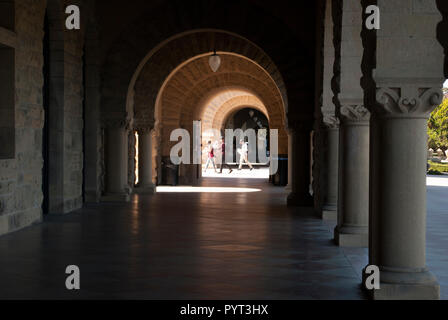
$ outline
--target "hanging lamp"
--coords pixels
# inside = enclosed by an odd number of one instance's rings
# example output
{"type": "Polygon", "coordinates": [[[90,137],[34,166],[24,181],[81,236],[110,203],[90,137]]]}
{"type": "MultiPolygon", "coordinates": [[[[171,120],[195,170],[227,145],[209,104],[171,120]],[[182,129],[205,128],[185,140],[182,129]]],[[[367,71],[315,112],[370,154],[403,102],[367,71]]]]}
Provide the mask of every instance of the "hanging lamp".
{"type": "Polygon", "coordinates": [[[221,58],[218,54],[217,56],[216,50],[214,50],[214,54],[209,58],[209,65],[212,71],[216,73],[220,67],[221,65],[221,58]]]}

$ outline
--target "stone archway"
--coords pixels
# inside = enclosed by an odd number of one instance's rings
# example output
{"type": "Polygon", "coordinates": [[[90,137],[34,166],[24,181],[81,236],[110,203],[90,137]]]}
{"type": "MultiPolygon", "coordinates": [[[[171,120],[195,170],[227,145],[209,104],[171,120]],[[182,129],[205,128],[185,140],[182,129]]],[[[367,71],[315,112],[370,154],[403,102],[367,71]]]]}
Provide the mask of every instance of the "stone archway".
{"type": "MultiPolygon", "coordinates": [[[[314,68],[311,62],[315,59],[313,43],[315,35],[305,31],[309,19],[314,19],[313,14],[298,22],[304,26],[295,33],[283,22],[277,19],[260,6],[246,2],[236,2],[218,3],[203,1],[194,7],[182,1],[170,1],[149,12],[141,11],[141,16],[120,30],[119,35],[113,42],[104,61],[102,110],[104,117],[133,117],[130,113],[131,108],[126,108],[126,101],[131,100],[133,83],[144,66],[149,66],[150,57],[154,62],[159,54],[163,62],[157,64],[153,73],[153,86],[156,91],[174,68],[190,58],[213,50],[239,53],[258,63],[277,79],[281,77],[283,81],[277,81],[280,89],[288,93],[286,105],[292,104],[301,109],[296,113],[312,115],[313,107],[314,68]],[[260,21],[263,21],[264,29],[270,32],[261,34],[258,27],[260,21]],[[236,19],[222,19],[225,13],[231,14],[236,19]],[[171,50],[164,51],[159,49],[171,46],[171,50]],[[269,48],[269,52],[264,52],[261,48],[269,48]],[[294,69],[301,69],[299,74],[294,69]],[[182,15],[182,19],[176,18],[182,15]],[[309,103],[303,103],[305,99],[309,103]]],[[[315,11],[307,4],[296,4],[306,10],[315,11]]]]}
{"type": "MultiPolygon", "coordinates": [[[[158,173],[160,168],[161,157],[169,157],[171,148],[177,143],[169,141],[171,132],[178,128],[187,129],[192,135],[193,121],[202,120],[206,129],[221,129],[221,125],[214,127],[214,123],[222,122],[226,114],[238,107],[253,105],[267,115],[270,120],[270,127],[279,130],[279,152],[287,155],[287,137],[285,125],[285,112],[283,101],[279,91],[275,84],[262,68],[248,59],[231,54],[221,53],[222,66],[216,73],[212,72],[208,64],[208,56],[201,56],[191,61],[175,71],[166,81],[162,88],[157,99],[158,103],[154,112],[156,120],[155,130],[157,139],[153,147],[153,162],[158,164],[153,169],[153,181],[158,173]]],[[[148,101],[148,92],[144,88],[144,79],[150,75],[142,74],[137,83],[134,95],[135,107],[143,110],[142,101],[148,101]]],[[[191,172],[190,177],[195,176],[191,172]]],[[[186,180],[193,183],[194,181],[186,180]]]]}
{"type": "Polygon", "coordinates": [[[269,116],[268,112],[266,108],[260,99],[253,95],[241,95],[224,101],[216,111],[216,112],[207,115],[211,120],[211,127],[214,128],[223,129],[227,119],[230,115],[235,113],[244,108],[249,107],[257,110],[263,113],[269,121],[269,116]]]}
{"type": "MultiPolygon", "coordinates": [[[[155,142],[159,139],[156,117],[157,112],[147,112],[157,108],[162,90],[170,77],[186,64],[202,56],[208,56],[214,50],[221,54],[235,55],[250,61],[264,71],[264,76],[271,79],[279,99],[274,103],[283,105],[283,116],[270,116],[271,122],[280,121],[285,129],[289,125],[296,125],[298,120],[312,124],[314,104],[314,67],[310,61],[314,61],[314,47],[302,45],[314,41],[314,34],[300,32],[293,34],[283,22],[277,20],[257,6],[246,3],[238,3],[238,12],[251,12],[250,18],[256,13],[257,19],[244,19],[244,25],[209,15],[198,17],[196,11],[185,7],[185,3],[174,1],[160,7],[160,13],[156,10],[146,14],[142,12],[142,18],[133,21],[132,27],[125,27],[115,40],[104,60],[101,109],[101,116],[107,132],[120,131],[119,136],[126,135],[129,129],[145,132],[155,129],[155,142]],[[270,32],[262,37],[255,26],[261,17],[265,25],[269,27],[270,32]],[[154,25],[168,12],[172,13],[181,12],[183,19],[173,19],[174,15],[166,16],[163,22],[164,28],[160,29],[160,24],[154,25]],[[262,48],[269,48],[270,52],[264,52],[262,48]],[[140,90],[145,91],[145,95],[138,94],[140,90]],[[302,71],[299,73],[293,70],[298,68],[302,71]],[[147,16],[155,16],[154,21],[147,16]],[[139,81],[145,77],[147,81],[139,81]]],[[[125,152],[133,143],[121,143],[114,158],[122,158],[117,154],[125,152]]],[[[135,172],[132,151],[128,161],[118,161],[125,166],[129,163],[129,172],[135,172]]],[[[248,75],[240,74],[236,84],[245,84],[253,79],[248,75]]],[[[126,187],[121,186],[123,177],[115,181],[119,186],[106,186],[112,190],[121,189],[125,194],[126,187]]],[[[122,168],[112,169],[120,163],[105,164],[108,171],[121,172],[122,168]]],[[[234,83],[220,80],[220,86],[236,85],[234,83]]],[[[191,122],[191,113],[187,113],[183,124],[191,122]]],[[[207,90],[218,89],[219,85],[212,86],[208,85],[207,90]]],[[[222,9],[226,11],[233,5],[227,3],[222,9]]],[[[281,134],[286,138],[286,131],[281,129],[281,134]]],[[[203,7],[208,7],[211,2],[205,2],[203,7]]],[[[194,97],[190,97],[189,103],[193,103],[194,97]]],[[[155,173],[158,168],[152,168],[151,172],[155,173]]],[[[156,143],[150,148],[155,149],[156,143]]]]}

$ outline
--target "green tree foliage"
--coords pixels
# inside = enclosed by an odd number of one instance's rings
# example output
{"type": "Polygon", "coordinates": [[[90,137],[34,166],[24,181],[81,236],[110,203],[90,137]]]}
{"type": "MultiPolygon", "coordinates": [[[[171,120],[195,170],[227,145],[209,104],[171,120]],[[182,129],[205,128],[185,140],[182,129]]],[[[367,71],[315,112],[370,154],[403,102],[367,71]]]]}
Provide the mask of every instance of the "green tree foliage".
{"type": "Polygon", "coordinates": [[[444,150],[448,149],[448,98],[445,98],[440,106],[437,107],[433,112],[428,122],[428,140],[429,147],[435,150],[439,148],[444,150]]]}

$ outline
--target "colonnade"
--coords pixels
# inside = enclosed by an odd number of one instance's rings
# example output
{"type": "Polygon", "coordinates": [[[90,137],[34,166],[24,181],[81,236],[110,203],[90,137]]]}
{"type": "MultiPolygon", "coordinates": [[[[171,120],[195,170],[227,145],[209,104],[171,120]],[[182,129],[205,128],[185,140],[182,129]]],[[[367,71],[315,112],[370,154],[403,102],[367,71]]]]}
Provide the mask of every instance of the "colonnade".
{"type": "MultiPolygon", "coordinates": [[[[326,11],[323,72],[324,72],[321,126],[325,142],[325,178],[322,209],[318,214],[322,219],[338,219],[333,238],[338,246],[357,246],[369,248],[369,263],[378,266],[381,272],[381,289],[372,292],[373,297],[379,299],[398,299],[402,298],[435,299],[439,298],[439,285],[426,266],[425,248],[426,210],[426,123],[431,111],[441,102],[442,94],[444,51],[437,39],[436,32],[441,16],[435,1],[427,1],[424,10],[410,1],[394,1],[378,0],[377,4],[381,9],[381,30],[366,30],[363,21],[364,13],[360,0],[328,1],[326,11]],[[416,28],[397,28],[401,24],[412,23],[416,28]]],[[[300,210],[313,209],[313,199],[309,192],[312,119],[289,119],[289,159],[287,204],[300,210]]],[[[126,129],[124,125],[106,127],[106,165],[108,174],[105,199],[127,200],[125,173],[128,159],[115,155],[126,154],[126,129]]],[[[141,181],[135,192],[153,192],[151,160],[151,130],[138,128],[140,139],[139,171],[141,181]]]]}
{"type": "Polygon", "coordinates": [[[335,211],[335,190],[337,190],[337,225],[334,232],[334,242],[340,246],[360,246],[369,248],[369,265],[379,266],[381,283],[379,290],[369,291],[374,299],[438,299],[440,295],[438,282],[426,266],[426,179],[427,121],[431,112],[442,101],[442,94],[444,51],[437,38],[438,25],[442,20],[436,1],[427,1],[425,6],[420,7],[409,1],[397,1],[395,5],[385,0],[379,0],[377,4],[381,11],[381,29],[376,31],[367,30],[360,17],[366,18],[360,2],[355,0],[327,1],[326,36],[334,41],[325,40],[322,118],[322,129],[326,138],[326,155],[325,159],[326,175],[323,210],[318,215],[329,220],[335,216],[327,213],[335,211]],[[399,25],[410,25],[414,28],[400,28],[399,25]],[[338,170],[337,180],[335,174],[337,166],[338,170]]]}

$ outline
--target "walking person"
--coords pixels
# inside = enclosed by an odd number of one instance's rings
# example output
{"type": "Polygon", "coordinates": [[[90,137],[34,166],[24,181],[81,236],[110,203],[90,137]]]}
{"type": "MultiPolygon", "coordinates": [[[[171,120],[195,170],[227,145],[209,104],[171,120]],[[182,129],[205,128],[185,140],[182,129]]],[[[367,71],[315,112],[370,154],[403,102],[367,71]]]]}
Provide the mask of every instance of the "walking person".
{"type": "Polygon", "coordinates": [[[242,165],[243,167],[244,162],[250,167],[250,171],[254,170],[253,169],[253,167],[251,163],[249,162],[248,157],[248,143],[243,140],[240,141],[241,147],[240,151],[239,149],[240,155],[240,160],[239,169],[237,170],[242,170],[242,165]]]}
{"type": "Polygon", "coordinates": [[[226,155],[225,151],[226,146],[225,144],[225,140],[223,137],[221,140],[221,151],[222,161],[220,167],[220,172],[218,173],[222,174],[222,172],[225,165],[229,170],[229,174],[230,174],[234,171],[233,170],[226,162],[226,160],[225,155],[226,155]]]}
{"type": "Polygon", "coordinates": [[[214,148],[211,141],[209,141],[207,146],[204,151],[205,152],[207,153],[207,160],[205,170],[204,172],[206,172],[211,162],[211,164],[212,164],[216,174],[217,172],[215,161],[214,148]]]}

